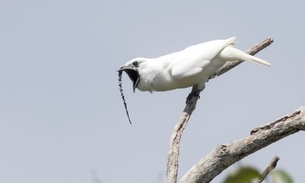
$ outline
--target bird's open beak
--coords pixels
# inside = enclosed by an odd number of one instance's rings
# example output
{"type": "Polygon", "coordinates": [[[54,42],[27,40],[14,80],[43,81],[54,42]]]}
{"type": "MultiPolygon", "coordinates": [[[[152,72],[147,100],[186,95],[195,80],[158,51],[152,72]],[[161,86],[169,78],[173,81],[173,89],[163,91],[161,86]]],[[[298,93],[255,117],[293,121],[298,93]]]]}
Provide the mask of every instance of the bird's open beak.
{"type": "Polygon", "coordinates": [[[140,76],[138,72],[138,71],[133,68],[132,68],[129,66],[122,66],[118,71],[118,72],[121,71],[125,71],[128,76],[129,76],[130,80],[132,80],[133,84],[133,92],[135,92],[135,90],[140,80],[140,76]]]}

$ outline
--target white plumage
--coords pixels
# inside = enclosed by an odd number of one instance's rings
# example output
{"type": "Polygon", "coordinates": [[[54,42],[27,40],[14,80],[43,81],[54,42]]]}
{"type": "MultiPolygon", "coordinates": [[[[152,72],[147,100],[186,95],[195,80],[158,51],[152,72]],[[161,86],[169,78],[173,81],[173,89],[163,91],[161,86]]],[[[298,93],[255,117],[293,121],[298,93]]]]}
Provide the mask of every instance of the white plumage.
{"type": "Polygon", "coordinates": [[[269,67],[271,64],[263,60],[248,54],[233,47],[237,38],[233,37],[228,39],[210,41],[191,46],[183,50],[156,58],[135,58],[123,65],[119,70],[125,71],[133,82],[133,89],[137,88],[141,91],[164,91],[189,87],[197,85],[198,89],[202,90],[205,84],[211,75],[228,61],[239,60],[245,60],[261,64],[269,67]]]}

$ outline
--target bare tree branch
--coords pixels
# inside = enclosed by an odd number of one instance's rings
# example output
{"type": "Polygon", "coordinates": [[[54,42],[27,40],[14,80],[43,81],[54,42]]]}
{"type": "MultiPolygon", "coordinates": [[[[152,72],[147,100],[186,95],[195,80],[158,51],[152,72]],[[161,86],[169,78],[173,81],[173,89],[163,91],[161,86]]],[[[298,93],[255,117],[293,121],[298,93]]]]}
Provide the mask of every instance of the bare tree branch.
{"type": "MultiPolygon", "coordinates": [[[[189,99],[175,126],[170,139],[168,156],[167,165],[166,176],[167,174],[167,183],[175,183],[177,182],[178,170],[178,162],[180,146],[180,139],[192,113],[195,109],[198,98],[194,96],[189,99]]],[[[257,53],[268,46],[272,44],[273,40],[271,38],[267,38],[269,39],[264,40],[248,50],[247,53],[253,55],[257,53]]],[[[219,69],[215,74],[211,76],[211,79],[219,76],[238,65],[243,62],[241,61],[232,61],[234,62],[229,62],[219,69]]],[[[193,87],[192,90],[193,93],[197,93],[199,97],[201,91],[197,90],[196,87],[193,87]]]]}
{"type": "Polygon", "coordinates": [[[258,183],[262,183],[263,181],[272,170],[275,169],[276,165],[277,167],[277,162],[278,162],[280,158],[276,156],[276,158],[275,156],[269,164],[267,168],[266,166],[266,169],[262,172],[261,177],[257,182],[258,183]]]}
{"type": "Polygon", "coordinates": [[[209,182],[224,170],[234,163],[251,154],[277,141],[295,133],[299,131],[305,131],[305,106],[298,109],[292,113],[285,116],[269,124],[267,128],[259,128],[254,132],[252,131],[250,136],[246,138],[241,139],[225,145],[221,145],[216,148],[209,154],[204,157],[187,172],[181,179],[180,183],[207,183],[209,182]]]}

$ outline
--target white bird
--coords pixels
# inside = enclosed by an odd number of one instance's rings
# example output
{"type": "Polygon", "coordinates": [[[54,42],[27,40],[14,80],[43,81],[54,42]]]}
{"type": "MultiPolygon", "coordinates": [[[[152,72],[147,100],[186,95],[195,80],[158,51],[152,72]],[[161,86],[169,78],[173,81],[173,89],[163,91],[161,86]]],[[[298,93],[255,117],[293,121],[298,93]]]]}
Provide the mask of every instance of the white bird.
{"type": "Polygon", "coordinates": [[[120,72],[125,71],[133,83],[133,92],[136,88],[142,91],[147,91],[151,92],[156,91],[166,91],[181,88],[191,87],[197,85],[197,90],[203,90],[208,79],[213,74],[228,61],[245,60],[268,66],[272,65],[271,64],[263,60],[246,53],[233,47],[235,43],[236,37],[232,37],[224,40],[215,40],[202,43],[188,47],[183,50],[156,58],[135,58],[123,65],[119,70],[120,72]]]}

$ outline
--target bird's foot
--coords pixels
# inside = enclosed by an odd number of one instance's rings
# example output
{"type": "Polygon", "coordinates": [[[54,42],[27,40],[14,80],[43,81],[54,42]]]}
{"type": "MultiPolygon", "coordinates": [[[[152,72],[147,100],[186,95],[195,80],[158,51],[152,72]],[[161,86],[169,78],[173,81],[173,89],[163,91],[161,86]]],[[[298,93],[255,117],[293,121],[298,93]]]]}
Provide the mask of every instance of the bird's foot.
{"type": "Polygon", "coordinates": [[[200,99],[200,91],[192,91],[188,96],[186,99],[186,104],[189,103],[192,97],[197,97],[197,99],[200,99]]]}

